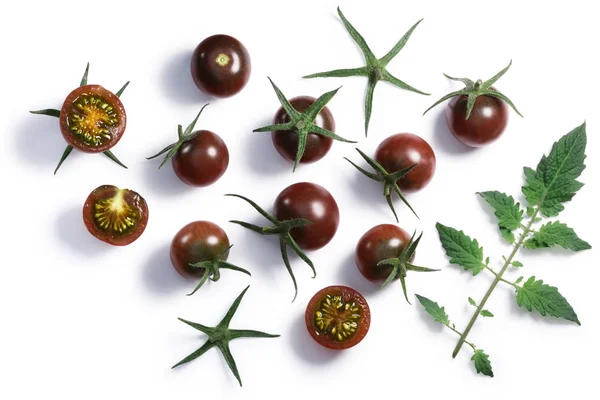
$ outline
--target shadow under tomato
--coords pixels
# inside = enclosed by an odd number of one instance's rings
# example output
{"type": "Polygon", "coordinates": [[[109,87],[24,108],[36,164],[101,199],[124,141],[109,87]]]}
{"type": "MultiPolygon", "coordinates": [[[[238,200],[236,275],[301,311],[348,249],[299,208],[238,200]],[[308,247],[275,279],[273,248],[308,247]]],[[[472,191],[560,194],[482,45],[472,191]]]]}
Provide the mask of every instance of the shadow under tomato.
{"type": "Polygon", "coordinates": [[[95,238],[86,228],[83,221],[82,210],[82,205],[77,205],[69,208],[59,214],[55,223],[56,235],[59,239],[63,243],[76,253],[79,253],[88,256],[98,255],[109,250],[112,246],[95,238]]]}
{"type": "MultiPolygon", "coordinates": [[[[253,132],[250,130],[247,135],[244,135],[247,141],[246,146],[248,150],[250,167],[254,172],[267,175],[268,174],[291,172],[293,168],[293,163],[286,160],[281,157],[274,147],[271,137],[271,132],[253,132]]],[[[271,120],[262,123],[253,129],[272,124],[271,120]]]]}
{"type": "Polygon", "coordinates": [[[144,262],[142,274],[142,279],[146,287],[153,293],[163,295],[171,294],[177,291],[183,294],[191,293],[197,283],[192,280],[188,280],[179,275],[173,267],[171,263],[169,254],[170,250],[170,243],[157,247],[144,262]]]}
{"type": "Polygon", "coordinates": [[[445,111],[443,108],[442,111],[438,113],[435,122],[434,127],[432,148],[436,151],[440,150],[446,153],[453,154],[466,154],[477,149],[464,144],[454,137],[448,125],[445,115],[445,111]]]}
{"type": "Polygon", "coordinates": [[[332,350],[324,347],[315,342],[307,330],[305,322],[304,313],[301,313],[294,321],[289,332],[286,336],[290,338],[292,347],[300,359],[301,359],[308,363],[316,365],[324,365],[341,358],[343,351],[337,350],[332,350]]]}
{"type": "Polygon", "coordinates": [[[191,57],[194,49],[177,54],[167,61],[164,68],[161,73],[162,88],[164,93],[175,102],[186,104],[196,104],[200,105],[217,100],[207,95],[196,87],[191,75],[191,57]]]}
{"type": "Polygon", "coordinates": [[[143,178],[147,187],[153,192],[152,194],[164,196],[167,195],[171,195],[176,196],[199,188],[195,188],[186,184],[180,180],[174,172],[169,160],[162,168],[158,169],[158,168],[163,159],[156,159],[152,160],[148,160],[143,167],[144,169],[143,178]]]}
{"type": "Polygon", "coordinates": [[[378,293],[381,285],[377,283],[371,282],[363,276],[356,265],[354,253],[353,251],[352,254],[348,255],[341,265],[338,269],[338,282],[343,285],[348,286],[356,290],[364,296],[369,296],[378,293]]]}

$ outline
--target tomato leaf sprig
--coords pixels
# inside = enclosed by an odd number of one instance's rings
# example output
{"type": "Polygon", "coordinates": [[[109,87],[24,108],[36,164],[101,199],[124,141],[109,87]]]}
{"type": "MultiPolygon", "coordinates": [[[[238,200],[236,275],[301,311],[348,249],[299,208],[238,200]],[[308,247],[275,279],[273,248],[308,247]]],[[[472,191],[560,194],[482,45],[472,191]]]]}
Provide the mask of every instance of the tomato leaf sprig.
{"type": "Polygon", "coordinates": [[[256,129],[252,132],[287,131],[295,133],[298,137],[298,147],[294,164],[293,171],[295,171],[305,151],[308,134],[311,133],[318,134],[339,141],[349,143],[355,143],[357,142],[345,139],[326,129],[317,126],[314,122],[320,112],[336,94],[339,88],[321,95],[314,103],[303,112],[298,112],[290,103],[278,87],[273,82],[270,78],[268,78],[276,94],[281,105],[289,117],[290,121],[289,123],[270,125],[256,129]]]}
{"type": "Polygon", "coordinates": [[[579,319],[573,308],[557,289],[532,275],[523,283],[523,275],[513,282],[502,277],[509,267],[523,268],[523,264],[514,258],[521,247],[535,249],[558,246],[568,250],[579,251],[590,249],[590,244],[579,238],[573,229],[558,221],[547,222],[538,229],[534,229],[535,224],[541,222],[543,217],[556,217],[564,208],[563,203],[570,201],[583,184],[576,180],[585,168],[586,129],[585,122],[554,143],[549,154],[543,156],[535,170],[525,167],[524,172],[526,183],[521,189],[529,206],[524,210],[512,197],[497,191],[490,191],[478,193],[494,210],[502,237],[512,244],[513,248],[508,257],[503,257],[504,262],[502,268],[498,272],[489,266],[489,257],[484,260],[484,252],[478,241],[468,236],[462,231],[437,223],[436,227],[443,247],[451,264],[455,264],[476,275],[485,270],[495,277],[479,304],[469,297],[469,303],[477,309],[463,332],[458,331],[449,321],[443,307],[425,297],[416,295],[420,302],[428,313],[438,322],[446,326],[461,336],[451,356],[455,357],[465,343],[472,347],[474,354],[472,358],[477,372],[489,376],[493,376],[491,365],[488,355],[466,339],[479,316],[492,317],[493,313],[483,308],[500,281],[515,289],[517,305],[531,311],[536,310],[540,315],[565,319],[580,325],[579,319]],[[523,222],[525,216],[529,219],[523,222]],[[515,231],[520,231],[515,237],[515,231]]]}
{"type": "Polygon", "coordinates": [[[394,76],[387,70],[387,66],[392,59],[403,49],[413,32],[422,20],[422,19],[415,23],[394,46],[386,55],[378,59],[371,50],[365,40],[346,18],[338,7],[338,14],[349,34],[360,48],[365,58],[366,65],[362,67],[349,69],[340,69],[317,73],[305,76],[303,78],[332,77],[344,77],[359,76],[368,78],[368,82],[365,100],[365,136],[367,136],[368,128],[371,116],[374,91],[376,84],[380,81],[385,81],[400,88],[424,95],[431,95],[415,88],[407,84],[394,76]]]}
{"type": "Polygon", "coordinates": [[[205,344],[173,366],[172,369],[194,360],[202,355],[211,348],[215,347],[219,349],[225,359],[228,366],[242,387],[242,382],[234,359],[230,350],[229,341],[240,338],[273,338],[281,336],[252,330],[244,330],[230,329],[229,325],[243,298],[249,286],[243,290],[230,307],[225,316],[218,325],[214,327],[210,327],[178,318],[181,321],[195,329],[207,335],[208,339],[205,344]]]}
{"type": "Polygon", "coordinates": [[[287,251],[288,245],[312,270],[314,279],[316,276],[316,270],[313,263],[310,259],[299,246],[293,238],[290,232],[293,229],[309,225],[314,223],[305,219],[299,218],[284,221],[280,221],[273,215],[263,209],[251,200],[243,196],[235,194],[226,194],[225,196],[237,197],[245,201],[253,207],[253,208],[274,225],[262,227],[241,221],[235,220],[229,221],[262,235],[279,235],[280,251],[286,268],[290,275],[293,282],[295,293],[292,302],[296,299],[298,290],[296,281],[289,259],[287,251]]]}
{"type": "MultiPolygon", "coordinates": [[[[41,109],[43,110],[30,111],[30,113],[34,114],[50,116],[60,118],[60,110],[56,109],[41,109]]],[[[72,145],[67,145],[54,171],[54,176],[63,163],[71,153],[74,149],[72,145]]],[[[111,150],[107,150],[103,152],[105,156],[127,170],[127,166],[122,163],[114,154],[111,150]]],[[[88,62],[80,83],[79,87],[87,85],[88,81],[89,66],[89,62],[88,62]]],[[[131,81],[127,81],[115,94],[119,98],[121,96],[131,81]]]]}

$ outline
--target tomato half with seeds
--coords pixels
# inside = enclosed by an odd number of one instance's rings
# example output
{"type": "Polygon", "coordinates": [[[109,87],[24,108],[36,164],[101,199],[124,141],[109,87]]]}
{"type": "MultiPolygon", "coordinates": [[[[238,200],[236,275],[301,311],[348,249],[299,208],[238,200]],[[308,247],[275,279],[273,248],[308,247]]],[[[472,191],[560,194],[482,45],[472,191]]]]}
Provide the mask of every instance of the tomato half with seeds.
{"type": "Polygon", "coordinates": [[[127,118],[124,107],[120,99],[116,95],[99,85],[84,85],[73,90],[66,98],[60,111],[60,127],[62,135],[68,144],[75,148],[84,152],[95,153],[107,151],[118,143],[125,131],[127,118]]]}
{"type": "Polygon", "coordinates": [[[148,206],[144,198],[133,190],[123,189],[110,185],[102,185],[92,191],[86,200],[83,207],[83,217],[84,223],[89,232],[98,239],[115,246],[123,246],[132,243],[142,235],[147,225],[149,214],[148,206]]]}
{"type": "Polygon", "coordinates": [[[316,293],[308,303],[305,313],[305,322],[309,333],[316,342],[329,349],[340,350],[346,349],[354,346],[363,340],[369,330],[371,317],[370,310],[366,300],[358,291],[346,286],[329,286],[316,293]]]}
{"type": "MultiPolygon", "coordinates": [[[[212,260],[220,254],[229,248],[230,244],[228,237],[224,230],[216,224],[208,221],[196,221],[188,224],[178,231],[171,242],[170,253],[171,262],[176,271],[185,278],[199,278],[203,276],[206,270],[203,268],[195,268],[190,265],[203,261],[207,261],[212,260]]],[[[220,258],[223,262],[228,258],[229,251],[220,258]]]]}
{"type": "Polygon", "coordinates": [[[192,133],[193,138],[184,142],[172,158],[172,164],[174,171],[179,178],[185,183],[192,186],[202,187],[210,185],[217,181],[227,170],[229,162],[229,154],[227,146],[221,137],[212,131],[203,130],[192,133]]]}
{"type": "Polygon", "coordinates": [[[249,54],[245,46],[237,39],[227,35],[220,34],[211,36],[203,40],[194,50],[191,61],[191,74],[196,85],[202,92],[215,97],[223,98],[230,97],[240,92],[246,85],[250,77],[251,69],[251,62],[249,54]]]}
{"type": "Polygon", "coordinates": [[[302,227],[293,228],[290,232],[291,236],[303,250],[317,250],[329,243],[336,233],[339,223],[339,208],[334,198],[326,189],[319,185],[307,182],[301,182],[291,185],[282,191],[275,200],[274,208],[275,216],[279,221],[284,221],[299,218],[309,220],[312,224],[302,227]]]}

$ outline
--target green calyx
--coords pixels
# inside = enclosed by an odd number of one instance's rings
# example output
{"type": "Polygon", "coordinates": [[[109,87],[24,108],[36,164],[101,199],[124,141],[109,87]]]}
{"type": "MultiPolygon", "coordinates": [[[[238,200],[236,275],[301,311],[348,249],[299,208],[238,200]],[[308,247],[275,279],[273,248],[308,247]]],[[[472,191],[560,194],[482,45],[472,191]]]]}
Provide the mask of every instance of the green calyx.
{"type": "Polygon", "coordinates": [[[439,104],[451,98],[462,95],[467,96],[467,110],[465,119],[469,118],[477,97],[484,95],[499,98],[508,104],[519,116],[524,117],[518,110],[509,98],[492,88],[492,85],[502,77],[508,70],[512,64],[512,59],[507,66],[491,78],[485,81],[480,79],[475,82],[467,78],[456,78],[444,74],[448,79],[461,82],[465,84],[465,88],[461,90],[450,93],[444,96],[436,102],[423,113],[423,115],[439,104]]]}
{"type": "Polygon", "coordinates": [[[174,156],[184,143],[194,138],[199,133],[194,132],[194,128],[202,112],[210,103],[206,103],[201,109],[194,120],[189,124],[187,128],[183,132],[182,126],[178,124],[178,136],[179,140],[166,147],[156,154],[150,157],[145,158],[149,160],[156,158],[165,153],[167,153],[159,166],[159,169],[169,160],[174,156]]]}
{"type": "Polygon", "coordinates": [[[338,13],[347,31],[361,49],[365,59],[366,65],[362,67],[349,69],[340,69],[317,73],[305,76],[303,78],[330,77],[342,77],[359,76],[368,78],[368,82],[365,100],[365,136],[367,135],[372,109],[374,91],[376,84],[380,81],[386,81],[397,87],[424,95],[430,95],[405,83],[388,72],[387,67],[389,63],[402,49],[406,44],[415,29],[422,20],[420,20],[412,26],[386,55],[379,59],[375,57],[365,40],[344,16],[338,6],[338,13]]]}
{"type": "Polygon", "coordinates": [[[210,327],[178,318],[182,322],[207,335],[208,339],[205,344],[176,364],[171,368],[175,368],[181,365],[189,362],[199,357],[211,348],[215,347],[219,349],[223,355],[228,366],[242,387],[241,379],[234,359],[230,350],[229,341],[240,338],[273,338],[281,336],[252,330],[244,330],[230,329],[229,326],[231,320],[240,304],[242,299],[249,287],[248,285],[235,300],[220,323],[214,327],[210,327]]]}
{"type": "Polygon", "coordinates": [[[263,227],[237,220],[229,221],[239,225],[262,235],[279,235],[280,250],[285,266],[291,277],[293,282],[295,293],[292,302],[296,299],[298,290],[296,280],[292,269],[290,263],[287,251],[288,245],[312,270],[314,279],[316,276],[316,271],[313,263],[298,245],[291,235],[291,229],[307,226],[314,223],[305,219],[298,218],[284,221],[280,221],[274,216],[263,209],[251,200],[243,196],[235,194],[226,194],[226,196],[236,197],[242,199],[251,205],[255,210],[272,223],[272,225],[263,227]]]}
{"type": "MultiPolygon", "coordinates": [[[[44,115],[59,118],[60,116],[60,110],[56,109],[43,109],[29,112],[33,114],[44,115]]],[[[54,171],[55,176],[58,170],[74,149],[71,145],[67,145],[54,171]]],[[[122,167],[126,169],[128,168],[109,150],[107,150],[102,153],[107,157],[122,167]]],[[[89,64],[88,62],[80,83],[80,86],[84,86],[87,85],[89,69],[89,64]]],[[[129,84],[131,82],[127,81],[115,95],[119,98],[121,96],[129,84]]]]}
{"type": "Polygon", "coordinates": [[[203,269],[204,273],[198,284],[192,292],[187,295],[190,296],[200,289],[209,278],[214,282],[218,281],[220,278],[220,269],[227,269],[241,272],[251,276],[251,273],[247,270],[227,262],[223,259],[225,256],[234,245],[231,245],[220,253],[211,260],[201,261],[196,263],[190,264],[191,267],[203,269]]]}
{"type": "Polygon", "coordinates": [[[397,183],[398,180],[402,178],[412,170],[417,164],[412,165],[406,168],[390,174],[384,167],[375,160],[371,158],[359,149],[355,148],[363,158],[375,171],[375,173],[367,171],[359,166],[349,159],[345,157],[345,159],[349,162],[364,175],[376,181],[384,183],[384,189],[383,193],[394,215],[397,222],[399,222],[392,200],[392,194],[395,192],[404,203],[413,213],[418,218],[418,216],[403,194],[397,183]]]}
{"type": "Polygon", "coordinates": [[[289,123],[271,125],[253,130],[255,132],[282,131],[291,131],[298,135],[298,147],[294,164],[293,171],[295,171],[299,162],[304,154],[307,142],[308,133],[318,134],[335,140],[348,143],[355,143],[357,142],[345,139],[328,130],[315,125],[314,122],[320,112],[324,108],[337,92],[339,88],[321,95],[311,106],[301,113],[294,109],[287,99],[270,78],[268,78],[275,91],[281,105],[288,115],[290,119],[289,123]]]}
{"type": "Polygon", "coordinates": [[[414,254],[422,236],[422,232],[416,240],[414,239],[416,234],[415,231],[404,249],[398,257],[386,259],[379,262],[377,265],[388,265],[392,266],[392,271],[381,287],[382,288],[386,286],[394,280],[396,279],[400,280],[405,298],[408,303],[411,304],[408,299],[405,279],[408,271],[425,272],[432,272],[439,271],[439,269],[434,269],[413,265],[410,261],[414,254]]]}

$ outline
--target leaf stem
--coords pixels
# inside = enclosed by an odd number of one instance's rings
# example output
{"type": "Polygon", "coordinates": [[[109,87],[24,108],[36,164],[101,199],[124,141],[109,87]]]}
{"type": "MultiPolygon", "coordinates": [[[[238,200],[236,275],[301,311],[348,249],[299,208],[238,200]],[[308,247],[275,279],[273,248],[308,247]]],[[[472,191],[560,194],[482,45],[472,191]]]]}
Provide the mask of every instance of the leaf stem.
{"type": "MultiPolygon", "coordinates": [[[[514,284],[514,283],[507,280],[501,277],[500,276],[499,281],[500,281],[508,284],[516,288],[518,286],[514,284]]],[[[491,272],[491,273],[497,277],[498,277],[499,274],[493,270],[493,269],[486,265],[485,268],[486,269],[491,272]]]]}
{"type": "MultiPolygon", "coordinates": [[[[453,327],[448,324],[444,325],[457,334],[462,337],[463,335],[462,333],[453,327]]],[[[476,346],[472,343],[468,341],[465,338],[464,343],[465,343],[469,345],[474,351],[476,350],[476,346]]]]}

